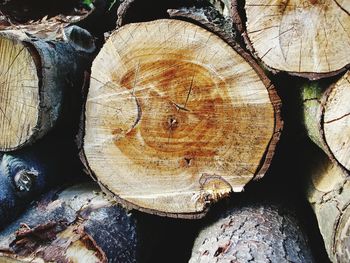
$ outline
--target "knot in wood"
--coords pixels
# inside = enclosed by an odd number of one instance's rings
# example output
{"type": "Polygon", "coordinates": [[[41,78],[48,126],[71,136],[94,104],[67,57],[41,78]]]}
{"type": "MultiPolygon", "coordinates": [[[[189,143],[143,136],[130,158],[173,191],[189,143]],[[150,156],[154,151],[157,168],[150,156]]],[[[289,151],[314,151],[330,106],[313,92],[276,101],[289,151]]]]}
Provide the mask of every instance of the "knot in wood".
{"type": "Polygon", "coordinates": [[[32,188],[34,184],[37,177],[38,177],[38,173],[36,170],[32,169],[30,170],[21,170],[15,175],[14,180],[15,185],[18,191],[19,190],[21,192],[29,192],[32,188]]]}

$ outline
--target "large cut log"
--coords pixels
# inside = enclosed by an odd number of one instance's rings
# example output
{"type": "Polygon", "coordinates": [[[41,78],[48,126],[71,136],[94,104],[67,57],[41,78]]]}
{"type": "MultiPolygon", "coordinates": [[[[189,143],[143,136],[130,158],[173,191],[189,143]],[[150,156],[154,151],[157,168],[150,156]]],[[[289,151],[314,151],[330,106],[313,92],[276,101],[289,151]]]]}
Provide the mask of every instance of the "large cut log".
{"type": "Polygon", "coordinates": [[[281,0],[247,0],[244,7],[240,6],[243,1],[232,0],[233,17],[240,28],[248,47],[265,65],[271,69],[281,71],[286,71],[292,74],[306,77],[313,79],[334,75],[348,68],[350,62],[349,58],[350,54],[350,44],[348,32],[350,32],[350,5],[349,1],[329,0],[295,0],[291,1],[281,0]]]}
{"type": "Polygon", "coordinates": [[[0,93],[0,150],[5,151],[18,149],[26,145],[31,144],[46,134],[61,120],[60,116],[65,104],[67,104],[67,95],[75,89],[80,91],[84,78],[84,72],[90,65],[94,48],[92,36],[85,30],[73,25],[60,31],[60,25],[55,24],[48,28],[46,24],[38,26],[26,26],[0,31],[0,70],[2,78],[0,93]]]}
{"type": "Polygon", "coordinates": [[[314,83],[308,84],[303,87],[303,101],[304,121],[309,137],[321,148],[326,152],[329,157],[349,172],[350,170],[350,102],[350,71],[340,78],[337,82],[325,88],[319,83],[314,83]]]}
{"type": "Polygon", "coordinates": [[[222,214],[211,219],[200,232],[193,247],[190,263],[237,262],[293,262],[306,263],[315,262],[309,247],[308,241],[299,224],[299,222],[293,214],[279,206],[270,204],[247,203],[229,209],[222,214]]]}
{"type": "Polygon", "coordinates": [[[14,221],[17,216],[24,210],[26,206],[41,194],[54,186],[73,181],[79,178],[78,175],[82,176],[81,166],[77,157],[72,156],[74,151],[74,142],[68,140],[55,133],[32,146],[22,150],[10,153],[5,153],[1,154],[0,163],[0,230],[4,229],[7,223],[14,221]]]}
{"type": "Polygon", "coordinates": [[[83,184],[68,188],[63,191],[52,191],[45,195],[41,200],[31,207],[16,221],[0,233],[0,262],[8,262],[99,262],[103,263],[112,262],[118,263],[122,262],[129,263],[146,261],[140,247],[150,245],[141,241],[141,236],[138,230],[136,218],[114,203],[104,198],[95,185],[89,184],[83,184]]]}
{"type": "Polygon", "coordinates": [[[304,171],[308,174],[309,182],[307,192],[308,199],[312,206],[316,215],[320,231],[324,240],[325,246],[328,254],[332,262],[347,263],[350,259],[350,210],[349,206],[350,202],[350,183],[348,179],[348,175],[333,162],[320,150],[316,148],[307,152],[307,157],[305,158],[304,171]]]}
{"type": "Polygon", "coordinates": [[[247,54],[237,47],[233,48],[216,35],[194,24],[182,21],[168,19],[150,22],[129,24],[120,28],[111,35],[93,63],[90,88],[88,94],[85,112],[84,161],[94,177],[107,192],[111,192],[121,202],[131,207],[161,215],[192,218],[203,214],[210,203],[226,196],[233,191],[240,192],[250,180],[262,177],[268,168],[280,133],[281,123],[279,113],[280,101],[273,86],[260,69],[247,54]]]}

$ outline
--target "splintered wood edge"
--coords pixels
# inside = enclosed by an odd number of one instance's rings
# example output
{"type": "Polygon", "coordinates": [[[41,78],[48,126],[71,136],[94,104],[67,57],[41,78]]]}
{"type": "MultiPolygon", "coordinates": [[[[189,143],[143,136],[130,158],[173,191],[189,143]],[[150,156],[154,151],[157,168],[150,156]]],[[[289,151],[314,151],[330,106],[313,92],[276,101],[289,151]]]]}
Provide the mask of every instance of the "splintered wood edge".
{"type": "MultiPolygon", "coordinates": [[[[278,141],[280,137],[283,125],[280,112],[281,110],[281,101],[274,87],[263,71],[249,54],[242,49],[235,43],[225,36],[223,32],[216,31],[214,32],[213,28],[198,21],[196,21],[201,27],[208,30],[223,39],[251,66],[265,86],[268,92],[268,95],[274,111],[274,131],[268,144],[265,153],[261,159],[261,164],[257,167],[257,171],[251,180],[255,180],[260,178],[264,175],[270,164],[278,141]]],[[[104,192],[128,209],[135,209],[144,212],[161,216],[188,219],[198,219],[204,217],[210,206],[206,206],[201,212],[183,213],[170,213],[143,207],[121,198],[116,194],[111,191],[99,180],[90,167],[88,163],[82,145],[80,153],[80,157],[85,167],[88,174],[96,181],[97,181],[104,192]]],[[[85,103],[83,112],[84,118],[82,120],[81,127],[85,126],[85,103]]],[[[84,136],[85,128],[82,128],[82,139],[84,136]]]]}
{"type": "Polygon", "coordinates": [[[312,80],[317,80],[321,79],[335,76],[342,73],[350,68],[350,62],[338,69],[327,71],[329,72],[318,72],[320,73],[312,72],[304,72],[290,71],[282,69],[277,69],[270,66],[263,61],[258,54],[251,41],[248,35],[246,26],[246,22],[242,17],[242,16],[246,17],[246,11],[244,6],[236,0],[232,0],[231,5],[231,17],[234,22],[244,41],[247,49],[254,57],[256,59],[267,69],[274,74],[281,72],[285,72],[284,71],[293,76],[301,77],[306,78],[312,80]],[[241,13],[244,12],[244,14],[241,13]]]}
{"type": "MultiPolygon", "coordinates": [[[[6,232],[2,234],[2,247],[0,247],[0,262],[40,262],[55,261],[59,258],[65,258],[68,262],[78,262],[80,259],[83,262],[107,262],[108,260],[106,253],[109,243],[105,244],[96,238],[96,233],[90,231],[96,228],[94,222],[91,226],[84,225],[85,221],[94,220],[90,213],[94,211],[105,217],[105,213],[99,213],[99,209],[112,208],[113,210],[122,209],[111,200],[107,200],[100,190],[97,185],[89,183],[81,183],[83,184],[74,185],[64,189],[57,189],[53,190],[49,197],[41,200],[43,206],[48,206],[51,210],[53,217],[49,220],[47,218],[42,221],[40,215],[40,205],[35,205],[29,209],[28,213],[16,221],[5,230],[6,232]],[[62,208],[66,206],[72,210],[65,214],[65,227],[53,233],[55,236],[50,242],[43,245],[43,248],[53,249],[56,242],[67,241],[68,245],[62,251],[58,251],[53,258],[43,256],[36,253],[43,249],[38,246],[33,250],[27,248],[26,246],[13,249],[11,245],[15,243],[22,238],[31,238],[32,234],[27,237],[21,237],[18,239],[17,233],[21,230],[20,226],[22,222],[30,220],[34,214],[35,220],[35,224],[30,228],[33,230],[52,223],[61,223],[59,209],[60,205],[62,208]],[[51,200],[51,194],[59,197],[51,200]],[[86,211],[87,218],[83,215],[86,211]]],[[[127,211],[120,210],[123,215],[127,216],[127,211]]],[[[133,225],[132,220],[129,225],[133,225]]]]}
{"type": "Polygon", "coordinates": [[[320,133],[324,142],[325,146],[325,150],[329,157],[339,165],[343,169],[349,174],[350,172],[350,161],[348,160],[346,164],[344,163],[350,156],[350,151],[348,147],[350,143],[349,139],[345,142],[343,140],[350,137],[345,135],[350,132],[348,123],[349,123],[350,114],[349,109],[349,104],[346,100],[347,97],[350,97],[350,71],[348,71],[336,82],[329,87],[323,95],[321,99],[321,105],[322,109],[321,116],[321,121],[319,124],[320,133]],[[335,131],[331,131],[332,127],[340,121],[347,120],[349,121],[342,124],[343,128],[339,128],[335,131]],[[340,99],[341,101],[341,108],[334,109],[328,108],[333,106],[336,107],[340,99]],[[339,156],[339,151],[342,150],[341,153],[344,153],[346,158],[339,156]],[[338,90],[340,92],[345,92],[344,96],[338,94],[338,90]],[[341,141],[334,142],[330,141],[335,138],[341,141]],[[343,143],[340,149],[336,149],[342,141],[343,143]],[[333,115],[337,115],[339,117],[332,116],[328,116],[329,114],[333,115]],[[346,111],[340,113],[341,110],[346,111]],[[346,148],[348,153],[346,156],[346,148]],[[332,110],[332,113],[329,112],[332,110]]]}
{"type": "MultiPolygon", "coordinates": [[[[15,105],[10,105],[12,109],[11,117],[7,116],[6,107],[1,107],[1,114],[9,125],[7,129],[2,131],[3,135],[1,137],[4,141],[8,137],[13,137],[9,142],[3,142],[0,148],[3,151],[16,150],[29,143],[36,137],[41,125],[39,105],[40,104],[41,82],[41,59],[36,49],[22,34],[16,35],[16,33],[3,31],[0,35],[1,41],[7,41],[13,45],[11,46],[22,46],[12,60],[8,69],[5,73],[7,75],[11,75],[14,70],[18,69],[20,71],[25,70],[25,72],[20,75],[21,86],[26,89],[22,91],[17,91],[17,96],[14,96],[15,94],[10,95],[9,101],[3,94],[1,99],[6,99],[6,103],[10,102],[15,105]],[[22,127],[20,130],[16,131],[12,125],[17,122],[22,127]],[[22,101],[18,96],[22,94],[24,96],[22,101]],[[24,99],[28,97],[31,101],[28,102],[24,99]],[[16,105],[22,105],[22,107],[12,107],[16,105]],[[29,95],[25,92],[27,89],[30,93],[29,95]],[[7,137],[3,133],[8,133],[7,137]],[[18,117],[19,113],[22,117],[18,117]],[[28,122],[25,124],[22,122],[28,122]],[[27,134],[23,134],[24,131],[27,134]]],[[[11,54],[2,52],[1,56],[11,54]]],[[[0,88],[4,91],[4,86],[0,88]]]]}

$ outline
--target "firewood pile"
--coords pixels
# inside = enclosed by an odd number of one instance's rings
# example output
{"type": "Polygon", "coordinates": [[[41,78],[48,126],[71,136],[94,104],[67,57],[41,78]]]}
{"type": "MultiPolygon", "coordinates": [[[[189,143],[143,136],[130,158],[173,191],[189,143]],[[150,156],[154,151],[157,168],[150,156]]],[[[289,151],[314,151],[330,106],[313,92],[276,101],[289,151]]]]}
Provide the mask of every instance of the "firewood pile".
{"type": "Polygon", "coordinates": [[[192,262],[340,262],[350,262],[350,98],[350,0],[243,1],[231,0],[105,0],[85,1],[3,0],[0,4],[0,235],[0,262],[192,262]]]}

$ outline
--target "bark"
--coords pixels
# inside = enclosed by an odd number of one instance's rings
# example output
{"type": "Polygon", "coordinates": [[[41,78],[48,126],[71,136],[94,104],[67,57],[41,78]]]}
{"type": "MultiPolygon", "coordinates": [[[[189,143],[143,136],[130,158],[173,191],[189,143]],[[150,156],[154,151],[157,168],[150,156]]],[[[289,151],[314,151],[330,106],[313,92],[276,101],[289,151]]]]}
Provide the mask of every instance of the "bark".
{"type": "Polygon", "coordinates": [[[78,159],[67,152],[74,152],[73,148],[74,144],[59,134],[54,133],[43,140],[28,148],[20,151],[9,153],[2,153],[0,161],[0,231],[9,223],[15,219],[26,207],[31,202],[36,199],[39,195],[56,185],[60,185],[78,179],[82,174],[80,165],[78,159]]]}
{"type": "Polygon", "coordinates": [[[207,1],[199,0],[163,0],[165,1],[150,0],[147,2],[140,0],[126,0],[121,2],[117,10],[117,28],[130,23],[150,21],[167,17],[167,9],[177,8],[181,6],[187,6],[187,7],[203,3],[204,1],[207,5],[207,1]],[[157,6],[157,8],[153,8],[153,6],[157,6]]]}
{"type": "Polygon", "coordinates": [[[140,252],[140,245],[147,247],[148,244],[142,243],[142,238],[138,232],[136,218],[120,207],[105,198],[94,184],[82,184],[68,188],[63,191],[54,190],[47,194],[37,203],[31,207],[16,221],[0,234],[0,260],[14,259],[18,262],[123,262],[140,262],[145,259],[140,252]]]}
{"type": "Polygon", "coordinates": [[[349,262],[350,242],[349,236],[350,216],[350,211],[349,207],[350,199],[350,184],[348,180],[348,175],[326,156],[323,152],[316,148],[314,149],[311,148],[307,153],[304,166],[309,179],[308,181],[307,196],[313,208],[317,218],[319,228],[323,238],[327,252],[332,262],[349,262]]]}
{"type": "Polygon", "coordinates": [[[0,150],[5,151],[14,150],[33,143],[46,134],[62,119],[61,114],[70,94],[77,88],[80,92],[84,77],[84,71],[88,69],[95,49],[92,37],[87,31],[75,26],[60,29],[60,24],[44,24],[37,26],[33,25],[10,28],[0,32],[0,39],[2,46],[0,60],[3,70],[3,78],[0,103],[1,110],[0,121],[2,128],[0,132],[0,150]]]}
{"type": "Polygon", "coordinates": [[[304,122],[306,130],[310,138],[335,162],[348,172],[350,171],[350,117],[350,108],[349,104],[350,94],[349,90],[350,86],[349,77],[350,79],[350,73],[348,72],[335,83],[327,87],[318,82],[311,83],[304,85],[302,92],[303,98],[303,102],[304,122]]]}
{"type": "MultiPolygon", "coordinates": [[[[249,55],[239,48],[230,38],[233,34],[225,35],[225,20],[214,21],[209,20],[204,24],[203,19],[196,22],[206,28],[219,28],[214,34],[194,24],[173,19],[125,25],[112,34],[93,63],[90,87],[85,108],[85,118],[83,154],[87,168],[106,191],[111,193],[120,201],[131,207],[160,215],[191,218],[203,216],[209,204],[228,195],[231,191],[241,191],[250,180],[262,177],[269,166],[282,125],[279,113],[280,101],[271,83],[249,55]],[[231,46],[221,39],[230,40],[231,46]]],[[[211,9],[208,13],[203,10],[204,18],[211,17],[211,9]]],[[[179,15],[176,10],[170,10],[171,15],[179,15]]]]}
{"type": "Polygon", "coordinates": [[[317,79],[336,75],[341,72],[345,71],[349,66],[349,40],[346,32],[350,31],[350,22],[349,15],[350,5],[344,1],[334,1],[330,0],[320,1],[304,1],[300,0],[294,1],[287,1],[283,0],[273,1],[264,1],[248,0],[243,3],[243,1],[232,0],[231,7],[231,15],[237,26],[240,29],[248,49],[273,72],[284,71],[288,72],[293,75],[305,77],[311,79],[317,79]]]}
{"type": "Polygon", "coordinates": [[[192,256],[189,262],[250,262],[298,262],[303,263],[310,262],[314,262],[307,240],[294,214],[274,204],[245,203],[231,208],[213,219],[201,230],[195,242],[192,252],[192,256]]]}

